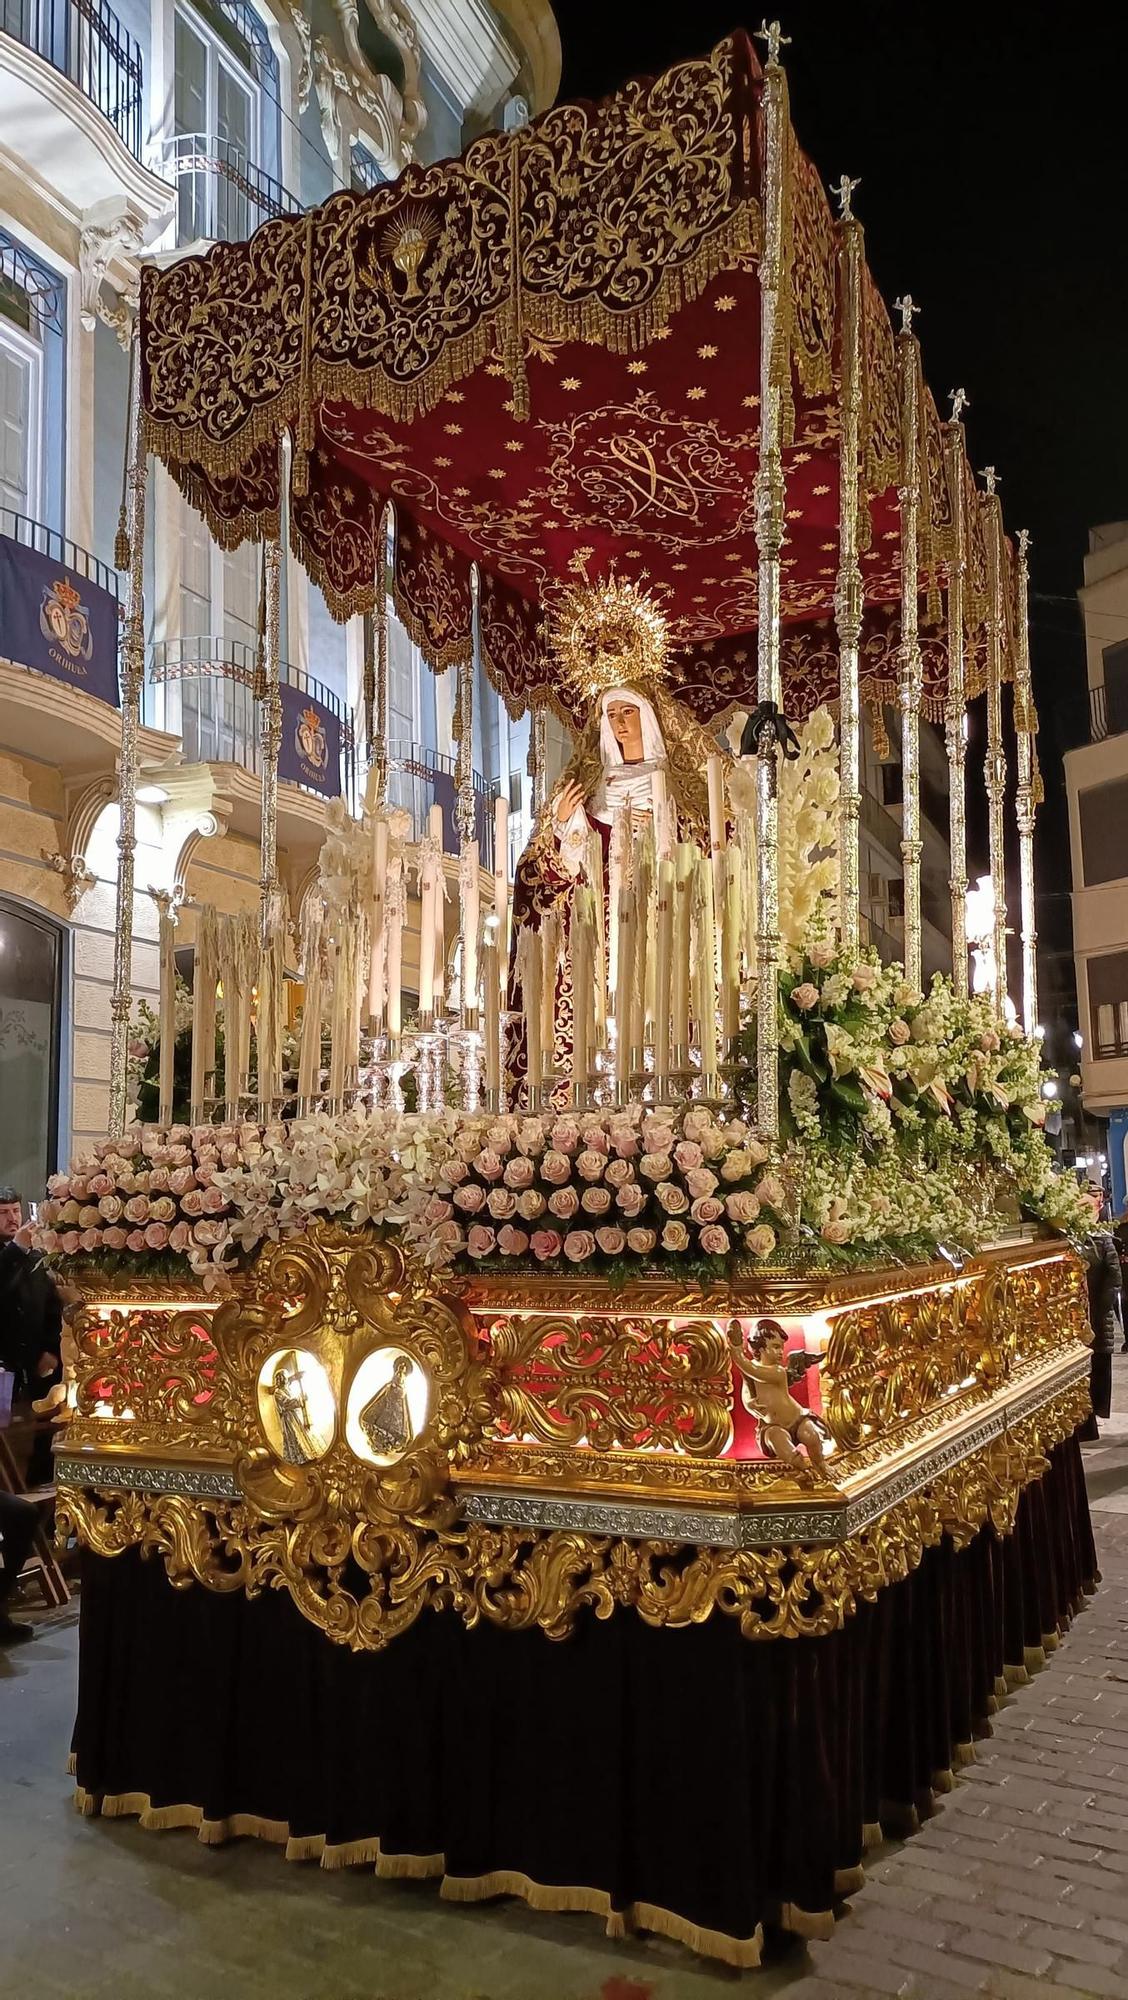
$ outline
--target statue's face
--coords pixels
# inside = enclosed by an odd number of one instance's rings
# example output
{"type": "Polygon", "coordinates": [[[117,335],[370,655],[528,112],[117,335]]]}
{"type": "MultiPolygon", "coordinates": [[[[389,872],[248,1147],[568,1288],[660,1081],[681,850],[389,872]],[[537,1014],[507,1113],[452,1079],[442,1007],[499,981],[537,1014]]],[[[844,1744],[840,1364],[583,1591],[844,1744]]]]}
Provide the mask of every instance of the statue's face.
{"type": "Polygon", "coordinates": [[[761,1359],[771,1365],[780,1365],[784,1357],[786,1345],[785,1337],[777,1332],[767,1334],[763,1337],[760,1350],[761,1359]]]}
{"type": "Polygon", "coordinates": [[[625,755],[641,756],[641,714],[636,704],[626,701],[614,701],[608,704],[606,715],[612,734],[625,755]]]}

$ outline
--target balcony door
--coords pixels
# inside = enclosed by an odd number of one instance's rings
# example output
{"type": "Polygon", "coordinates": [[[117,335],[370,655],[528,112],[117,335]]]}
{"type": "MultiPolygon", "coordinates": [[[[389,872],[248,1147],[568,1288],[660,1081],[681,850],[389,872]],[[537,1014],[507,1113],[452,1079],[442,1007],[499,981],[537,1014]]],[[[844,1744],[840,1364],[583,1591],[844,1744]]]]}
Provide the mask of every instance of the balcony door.
{"type": "MultiPolygon", "coordinates": [[[[35,520],[39,518],[42,454],[42,350],[31,334],[0,316],[0,509],[35,520]]],[[[9,531],[13,523],[0,520],[0,531],[9,531]]]]}
{"type": "Polygon", "coordinates": [[[185,757],[191,762],[232,762],[254,770],[257,758],[257,731],[254,696],[250,683],[257,640],[261,552],[258,544],[246,543],[235,551],[221,551],[195,510],[181,499],[181,659],[182,663],[181,718],[185,757]]]}
{"type": "Polygon", "coordinates": [[[174,128],[177,138],[179,241],[190,242],[200,238],[234,242],[249,236],[261,216],[251,197],[250,169],[257,164],[259,149],[259,92],[256,83],[199,13],[178,8],[175,18],[174,128]]]}
{"type": "Polygon", "coordinates": [[[62,949],[62,928],[46,916],[0,897],[0,1106],[0,1184],[14,1185],[26,1199],[40,1200],[47,1176],[56,1167],[62,949]]]}

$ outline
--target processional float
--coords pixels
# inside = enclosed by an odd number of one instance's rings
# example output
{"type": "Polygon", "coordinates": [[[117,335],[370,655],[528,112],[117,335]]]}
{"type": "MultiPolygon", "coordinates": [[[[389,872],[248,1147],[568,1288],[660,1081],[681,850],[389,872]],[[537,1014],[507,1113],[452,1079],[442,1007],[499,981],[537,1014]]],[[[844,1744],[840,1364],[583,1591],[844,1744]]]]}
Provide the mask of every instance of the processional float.
{"type": "Polygon", "coordinates": [[[1068,1239],[1084,1220],[1041,1139],[1032,846],[1038,787],[1026,628],[1026,541],[1006,538],[994,474],[981,490],[966,460],[962,390],[942,423],[923,379],[911,298],[891,330],[843,177],[836,220],[793,133],[774,25],[763,69],[743,36],[597,106],[571,104],[367,195],[348,193],[144,278],[132,437],[111,1136],[50,1189],[40,1240],[82,1288],[75,1410],[58,1453],[59,1522],[83,1544],[85,1621],[75,1764],[83,1809],[284,1841],[288,1855],[441,1879],[448,1897],[513,1894],[676,1937],[739,1966],[757,1962],[765,1922],[823,1935],[881,1826],[908,1822],[965,1756],[998,1696],[1041,1660],[1095,1574],[1075,1432],[1087,1409],[1084,1283],[1068,1239]],[[157,455],[223,546],[264,539],[262,887],[258,942],[199,917],[191,1101],[180,1120],[167,1064],[158,1125],[126,1123],[145,453],[157,455]],[[281,1029],[282,927],[276,851],[279,585],[283,535],[338,617],[370,618],[364,697],[371,770],[363,819],[336,813],[299,941],[306,1005],[292,1061],[281,1029]],[[457,674],[459,874],[448,906],[438,827],[414,844],[388,793],[388,597],[434,670],[457,674]],[[478,660],[514,715],[531,708],[537,825],[510,884],[501,810],[493,874],[482,870],[472,785],[472,670],[478,660]],[[860,731],[897,711],[903,772],[904,965],[882,963],[860,912],[860,731]],[[919,732],[940,725],[949,758],[953,976],[923,980],[919,732]],[[986,697],[992,989],[967,992],[967,711],[986,697]],[[1007,1002],[1005,685],[1017,734],[1022,1027],[1007,1002]],[[413,878],[420,908],[420,969],[404,1015],[402,920],[413,878]],[[543,764],[550,710],[577,744],[555,783],[543,764]],[[459,1010],[447,1010],[447,940],[459,932],[459,1010]],[[229,1073],[217,1088],[216,994],[222,984],[229,1073]]]}

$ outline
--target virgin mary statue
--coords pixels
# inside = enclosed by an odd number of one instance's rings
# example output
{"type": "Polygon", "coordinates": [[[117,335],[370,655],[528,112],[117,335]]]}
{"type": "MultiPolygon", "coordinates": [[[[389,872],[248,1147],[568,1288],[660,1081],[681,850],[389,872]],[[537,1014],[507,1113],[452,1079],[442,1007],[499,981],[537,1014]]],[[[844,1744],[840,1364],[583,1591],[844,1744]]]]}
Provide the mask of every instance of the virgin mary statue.
{"type": "MultiPolygon", "coordinates": [[[[657,851],[670,853],[678,840],[708,845],[707,758],[727,754],[665,687],[663,676],[666,645],[661,613],[634,586],[615,585],[573,596],[581,604],[564,639],[558,622],[554,644],[564,672],[583,685],[592,700],[591,711],[570,759],[540,814],[515,871],[510,1008],[520,1007],[521,934],[553,922],[559,926],[553,1068],[566,1071],[571,1051],[572,1002],[568,944],[576,884],[587,881],[605,899],[618,856],[628,851],[635,835],[653,821],[657,851]],[[644,643],[656,628],[661,640],[644,643]]],[[[523,1034],[518,1025],[509,1044],[510,1084],[519,1084],[527,1074],[523,1034]]]]}

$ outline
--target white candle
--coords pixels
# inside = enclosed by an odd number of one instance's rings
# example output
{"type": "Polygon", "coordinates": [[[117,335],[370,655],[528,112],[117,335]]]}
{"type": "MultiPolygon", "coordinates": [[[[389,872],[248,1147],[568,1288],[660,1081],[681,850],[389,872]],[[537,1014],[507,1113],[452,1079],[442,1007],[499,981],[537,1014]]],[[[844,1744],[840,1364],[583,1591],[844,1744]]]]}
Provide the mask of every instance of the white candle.
{"type": "Polygon", "coordinates": [[[320,925],[312,929],[307,939],[304,971],[304,993],[299,1063],[298,1096],[307,1102],[320,1093],[320,1082],[322,994],[320,925]]]}
{"type": "Polygon", "coordinates": [[[673,1046],[679,1063],[686,1062],[689,1043],[689,1007],[691,948],[691,911],[698,852],[691,842],[678,844],[675,861],[672,957],[671,1029],[673,1046]]]}
{"type": "Polygon", "coordinates": [[[722,994],[722,1025],[726,1044],[730,1043],[739,1031],[739,1003],[741,976],[741,953],[743,921],[741,856],[738,848],[729,846],[725,854],[725,914],[723,939],[722,994]]]}
{"type": "Polygon", "coordinates": [[[494,815],[494,914],[497,920],[497,943],[499,960],[503,963],[508,959],[509,943],[508,802],[500,797],[495,800],[494,815]]]}
{"type": "Polygon", "coordinates": [[[197,912],[197,930],[193,967],[191,1070],[190,1095],[193,1121],[202,1117],[209,1079],[215,1071],[216,985],[216,918],[214,908],[207,904],[197,912]]]}
{"type": "Polygon", "coordinates": [[[615,1006],[616,1044],[616,1077],[620,1084],[628,1084],[630,1075],[630,1045],[634,1008],[633,986],[635,913],[633,892],[624,879],[619,884],[616,935],[615,1006]]]}
{"type": "Polygon", "coordinates": [[[404,911],[404,864],[401,854],[389,858],[385,912],[385,922],[387,935],[386,972],[386,1022],[389,1036],[399,1039],[402,1025],[402,954],[404,911]]]}
{"type": "MultiPolygon", "coordinates": [[[[487,1091],[496,1094],[500,1087],[500,1012],[499,949],[496,937],[492,937],[483,944],[482,959],[485,996],[484,1015],[485,1059],[485,1082],[487,1091]]],[[[490,1101],[496,1102],[496,1096],[490,1101]]]]}
{"type": "Polygon", "coordinates": [[[385,904],[388,863],[388,822],[381,813],[373,823],[373,881],[370,911],[370,933],[371,937],[368,1000],[368,1011],[372,1032],[379,1032],[383,1030],[386,998],[386,959],[385,904]]]}
{"type": "Polygon", "coordinates": [[[527,1104],[531,1108],[535,1103],[542,1072],[541,1003],[541,942],[539,934],[526,924],[520,930],[517,952],[517,974],[521,989],[525,1036],[527,1104]]]}
{"type": "Polygon", "coordinates": [[[436,932],[441,924],[439,895],[440,873],[442,866],[442,806],[432,806],[429,813],[427,833],[424,839],[420,875],[420,917],[418,995],[420,1021],[428,1022],[435,1012],[435,974],[439,956],[436,950],[436,932]]]}
{"type": "Polygon", "coordinates": [[[608,853],[608,904],[609,926],[608,953],[608,999],[615,997],[619,962],[618,927],[622,887],[629,850],[629,812],[621,807],[613,816],[608,853]]]}
{"type": "Polygon", "coordinates": [[[594,983],[592,958],[594,929],[594,897],[591,888],[580,884],[575,891],[571,933],[571,962],[573,1029],[573,1082],[583,1090],[589,1085],[591,1052],[594,1029],[594,983]]]}
{"type": "Polygon", "coordinates": [[[699,855],[697,861],[697,941],[694,967],[699,1041],[702,1071],[707,1078],[715,1076],[717,1064],[715,947],[712,865],[709,857],[699,855]]]}
{"type": "Polygon", "coordinates": [[[656,855],[661,859],[669,858],[673,851],[673,828],[666,774],[663,769],[656,769],[651,776],[652,808],[656,855]]]}
{"type": "Polygon", "coordinates": [[[472,1009],[475,1013],[479,1005],[478,983],[478,939],[480,903],[479,844],[476,838],[466,843],[460,859],[462,973],[461,988],[463,1017],[472,1009]]]}
{"type": "Polygon", "coordinates": [[[658,863],[656,926],[656,967],[654,1032],[655,1070],[658,1077],[663,1079],[668,1076],[670,1065],[670,1036],[673,972],[673,930],[675,883],[674,861],[663,857],[658,863]]]}
{"type": "Polygon", "coordinates": [[[175,918],[170,904],[161,909],[159,919],[159,1037],[160,1041],[158,1099],[158,1119],[161,1124],[169,1124],[173,1114],[175,1046],[175,918]]]}

